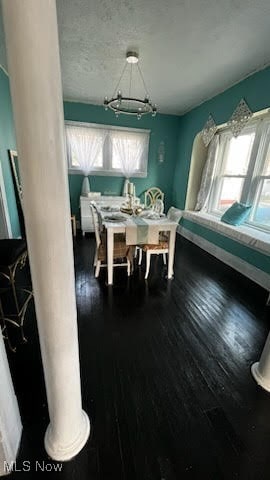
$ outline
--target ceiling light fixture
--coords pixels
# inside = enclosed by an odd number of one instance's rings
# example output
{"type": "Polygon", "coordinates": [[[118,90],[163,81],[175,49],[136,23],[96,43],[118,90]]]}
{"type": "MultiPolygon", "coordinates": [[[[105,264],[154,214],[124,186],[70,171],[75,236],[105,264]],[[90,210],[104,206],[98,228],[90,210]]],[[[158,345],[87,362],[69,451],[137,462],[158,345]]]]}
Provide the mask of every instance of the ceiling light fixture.
{"type": "Polygon", "coordinates": [[[144,115],[150,114],[154,117],[157,112],[157,105],[151,102],[145,82],[140,67],[138,63],[139,59],[137,53],[129,51],[126,55],[126,62],[119,80],[116,86],[111,99],[106,96],[103,104],[106,111],[109,108],[115,112],[116,118],[121,114],[136,116],[138,120],[144,115]],[[144,99],[132,97],[131,95],[133,71],[134,66],[136,66],[138,74],[142,82],[145,93],[144,99]],[[129,96],[124,96],[119,88],[121,82],[128,67],[129,66],[129,96]]]}

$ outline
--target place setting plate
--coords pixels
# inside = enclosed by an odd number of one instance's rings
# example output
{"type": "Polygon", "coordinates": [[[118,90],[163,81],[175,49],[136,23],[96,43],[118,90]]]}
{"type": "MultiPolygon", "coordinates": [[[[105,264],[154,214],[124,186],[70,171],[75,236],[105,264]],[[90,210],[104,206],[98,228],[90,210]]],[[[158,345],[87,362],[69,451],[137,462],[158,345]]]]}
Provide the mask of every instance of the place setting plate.
{"type": "Polygon", "coordinates": [[[117,223],[126,221],[128,219],[125,216],[121,215],[112,215],[104,217],[104,219],[106,222],[110,222],[117,223]]]}
{"type": "Polygon", "coordinates": [[[119,207],[103,206],[101,207],[101,211],[110,213],[111,212],[119,212],[120,210],[120,208],[119,207]]]}
{"type": "Polygon", "coordinates": [[[165,216],[164,214],[160,214],[151,210],[143,210],[138,216],[142,218],[143,218],[151,220],[157,220],[165,216]]]}

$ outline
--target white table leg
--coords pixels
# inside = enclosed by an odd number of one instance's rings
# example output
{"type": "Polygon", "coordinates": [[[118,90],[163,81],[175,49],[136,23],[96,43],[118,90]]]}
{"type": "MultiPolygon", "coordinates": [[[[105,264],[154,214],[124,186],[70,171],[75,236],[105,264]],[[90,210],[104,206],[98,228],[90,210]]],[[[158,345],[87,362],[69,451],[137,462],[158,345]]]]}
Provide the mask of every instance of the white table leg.
{"type": "Polygon", "coordinates": [[[112,285],[113,283],[113,258],[114,238],[114,233],[112,228],[107,228],[107,263],[108,281],[108,285],[112,285]]]}
{"type": "Polygon", "coordinates": [[[168,279],[171,279],[173,276],[173,270],[174,258],[175,244],[176,232],[176,228],[170,230],[169,240],[168,263],[168,279]]]}

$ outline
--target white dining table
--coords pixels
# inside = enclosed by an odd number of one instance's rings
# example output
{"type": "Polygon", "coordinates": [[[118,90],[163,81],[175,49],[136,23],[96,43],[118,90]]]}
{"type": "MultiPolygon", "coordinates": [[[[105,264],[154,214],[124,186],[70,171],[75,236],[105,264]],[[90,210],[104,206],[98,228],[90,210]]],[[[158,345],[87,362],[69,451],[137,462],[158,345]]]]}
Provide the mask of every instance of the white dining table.
{"type": "MultiPolygon", "coordinates": [[[[129,215],[120,213],[127,219],[125,221],[121,221],[117,222],[108,220],[109,213],[101,212],[102,222],[106,230],[107,234],[107,263],[108,285],[113,285],[113,259],[114,239],[114,235],[118,233],[125,233],[128,223],[129,215]]],[[[168,248],[168,279],[173,279],[173,272],[174,256],[175,248],[176,230],[178,223],[170,220],[165,216],[158,219],[147,219],[147,222],[158,227],[159,232],[168,232],[169,237],[168,248]]]]}

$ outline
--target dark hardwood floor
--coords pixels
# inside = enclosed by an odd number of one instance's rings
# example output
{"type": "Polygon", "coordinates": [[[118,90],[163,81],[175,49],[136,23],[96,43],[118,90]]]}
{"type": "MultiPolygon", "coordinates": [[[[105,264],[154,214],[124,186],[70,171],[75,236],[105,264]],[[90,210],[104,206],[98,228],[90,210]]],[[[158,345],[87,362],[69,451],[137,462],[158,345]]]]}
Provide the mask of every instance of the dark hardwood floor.
{"type": "Polygon", "coordinates": [[[107,288],[104,268],[98,281],[94,278],[92,265],[94,249],[93,237],[75,239],[76,286],[81,364],[83,404],[91,420],[91,436],[85,448],[74,460],[63,464],[61,472],[48,471],[56,463],[49,461],[43,446],[44,432],[48,423],[48,416],[34,313],[29,312],[26,328],[29,343],[18,347],[17,353],[9,353],[10,364],[21,411],[24,428],[17,469],[9,478],[37,479],[41,471],[39,465],[46,470],[47,477],[52,479],[133,480],[227,479],[262,480],[270,479],[270,395],[255,385],[250,373],[250,365],[259,357],[269,329],[269,308],[265,307],[266,292],[195,246],[181,238],[177,239],[174,281],[167,281],[161,259],[154,259],[148,281],[144,282],[144,267],[135,269],[134,275],[128,280],[125,271],[115,271],[115,286],[107,288]],[[31,471],[23,471],[23,461],[31,461],[31,471]]]}

